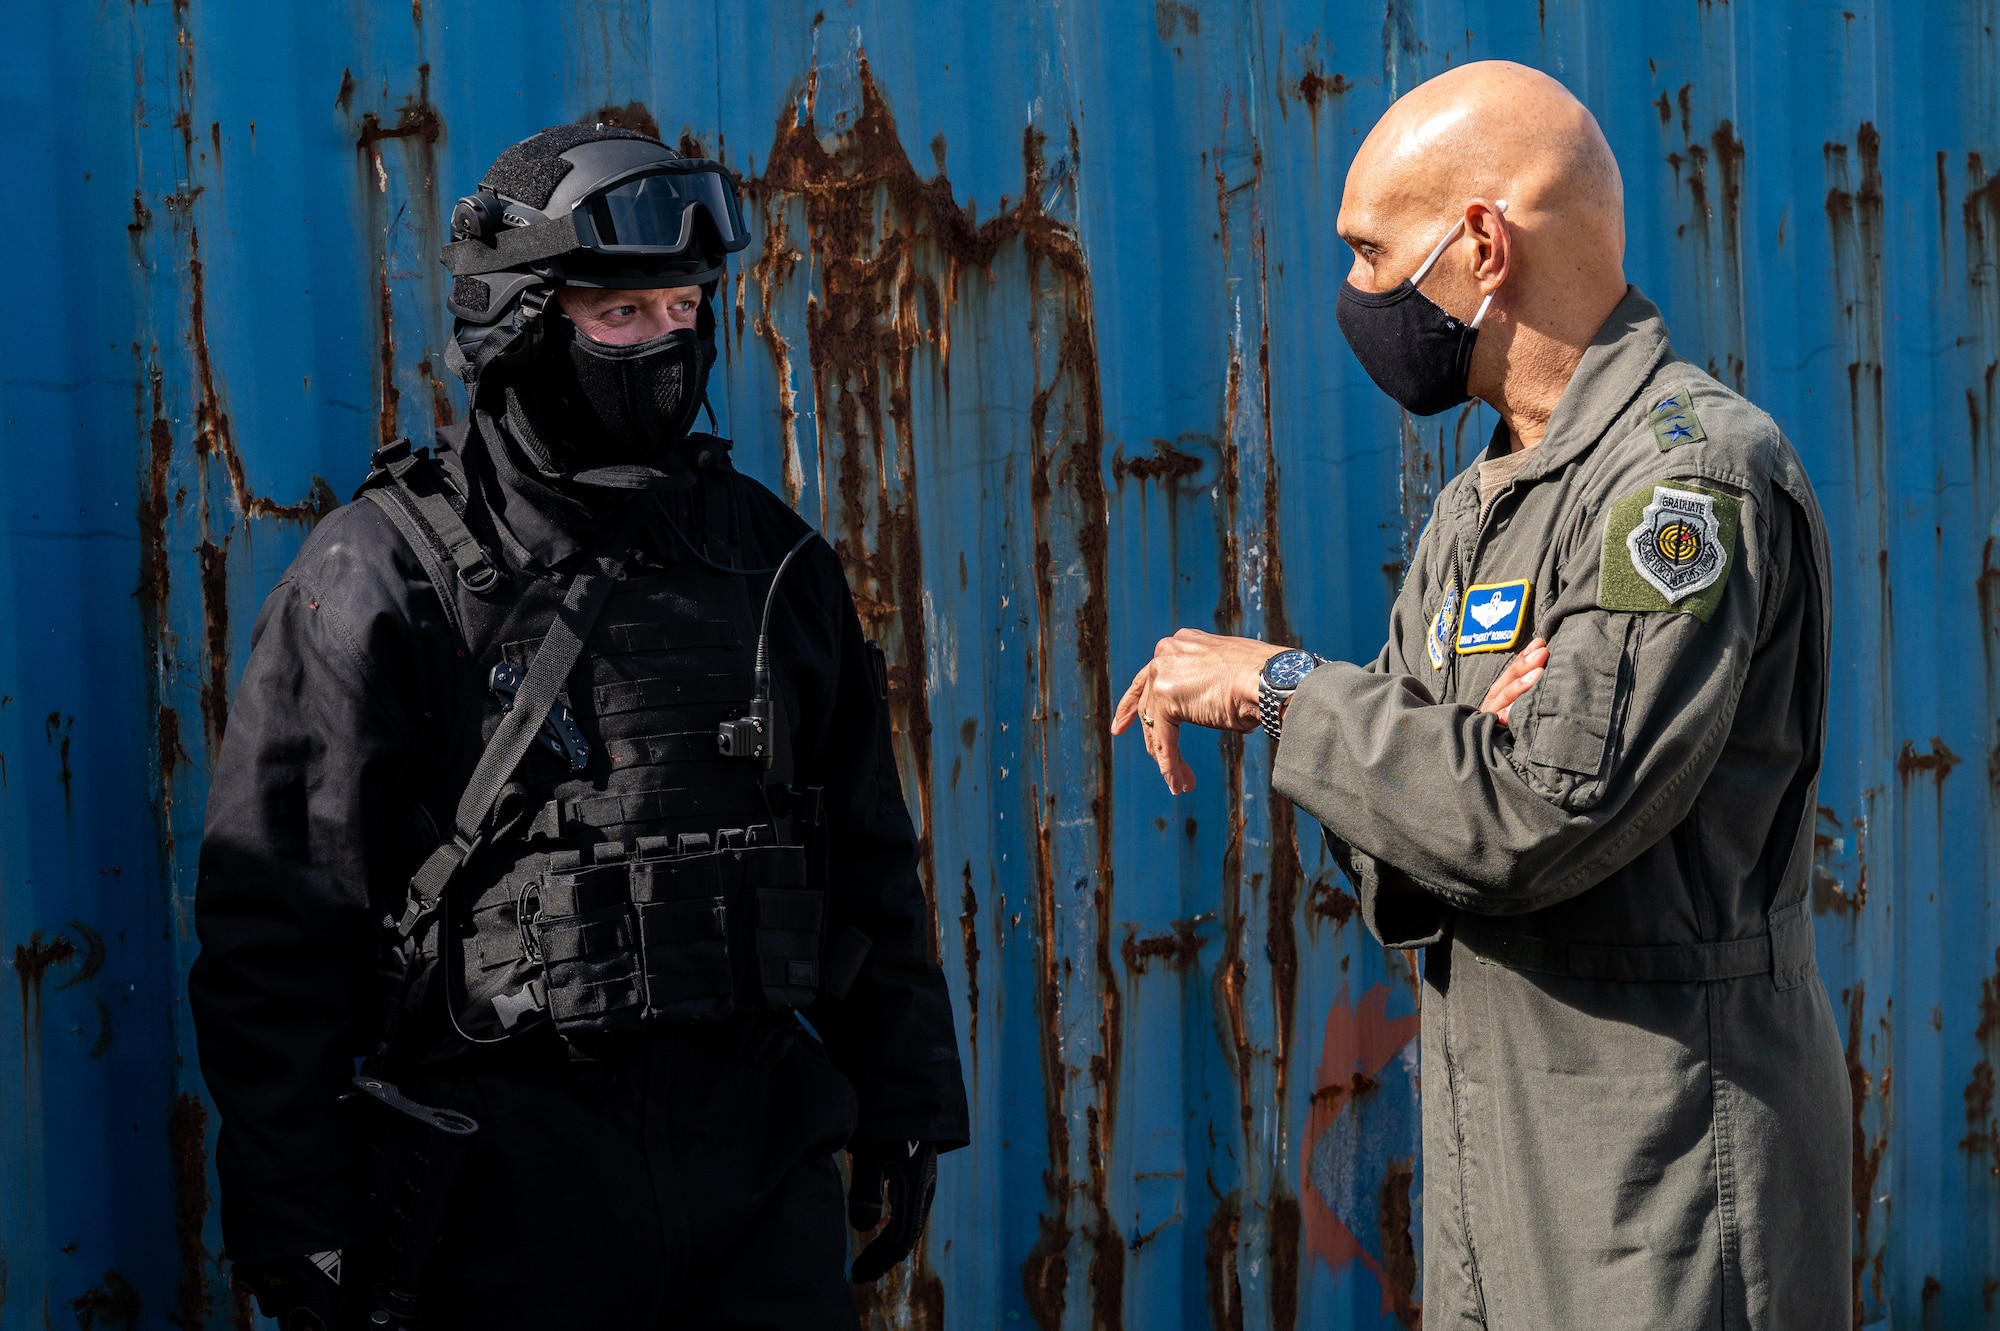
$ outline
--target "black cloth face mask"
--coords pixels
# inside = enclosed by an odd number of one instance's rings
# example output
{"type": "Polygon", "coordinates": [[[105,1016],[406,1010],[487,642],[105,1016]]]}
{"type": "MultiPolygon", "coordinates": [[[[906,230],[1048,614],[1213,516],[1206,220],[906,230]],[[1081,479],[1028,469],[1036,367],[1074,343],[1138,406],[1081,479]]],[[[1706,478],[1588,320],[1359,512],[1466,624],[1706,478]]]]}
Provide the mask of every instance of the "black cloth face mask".
{"type": "Polygon", "coordinates": [[[707,376],[715,355],[713,342],[689,327],[631,345],[613,345],[595,341],[573,330],[566,347],[568,366],[579,395],[596,417],[603,446],[592,462],[650,465],[687,436],[703,401],[707,376]]]}
{"type": "MultiPolygon", "coordinates": [[[[1414,416],[1431,416],[1468,401],[1467,380],[1478,329],[1491,304],[1492,294],[1486,295],[1470,323],[1461,322],[1423,295],[1417,288],[1466,223],[1462,216],[1409,279],[1388,291],[1367,293],[1344,281],[1337,297],[1336,316],[1340,327],[1358,361],[1378,387],[1414,416]]],[[[1503,215],[1507,205],[1501,200],[1496,206],[1503,215]]]]}

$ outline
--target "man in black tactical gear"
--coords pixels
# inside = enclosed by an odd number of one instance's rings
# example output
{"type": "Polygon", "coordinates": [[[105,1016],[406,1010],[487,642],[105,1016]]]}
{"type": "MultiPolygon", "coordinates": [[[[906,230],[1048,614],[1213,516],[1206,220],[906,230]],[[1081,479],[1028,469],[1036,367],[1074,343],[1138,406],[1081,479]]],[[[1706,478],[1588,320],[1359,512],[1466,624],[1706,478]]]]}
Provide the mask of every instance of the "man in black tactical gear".
{"type": "Polygon", "coordinates": [[[189,982],[203,1071],[221,1119],[217,1160],[225,1241],[240,1280],[284,1327],[854,1327],[835,1150],[852,1153],[847,1218],[862,1230],[890,1220],[856,1261],[852,1279],[871,1282],[908,1255],[926,1223],[938,1152],[965,1144],[969,1125],[953,1027],[890,743],[885,666],[859,625],[837,556],[782,501],[731,468],[728,442],[692,431],[715,354],[712,297],[727,255],[747,243],[733,183],[724,170],[617,127],[560,126],[510,147],[453,215],[452,362],[469,385],[470,419],[426,450],[383,448],[359,499],[322,521],[262,609],[213,780],[196,898],[201,952],[189,982]]]}

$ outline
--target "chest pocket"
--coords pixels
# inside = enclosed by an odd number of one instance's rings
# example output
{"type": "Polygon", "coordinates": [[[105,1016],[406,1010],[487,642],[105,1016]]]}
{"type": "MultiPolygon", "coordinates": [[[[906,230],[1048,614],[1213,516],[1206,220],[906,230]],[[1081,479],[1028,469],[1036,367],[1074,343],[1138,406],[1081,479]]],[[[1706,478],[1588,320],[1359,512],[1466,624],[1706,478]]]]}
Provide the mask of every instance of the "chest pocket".
{"type": "Polygon", "coordinates": [[[1601,797],[1606,772],[1615,753],[1620,722],[1632,685],[1633,656],[1640,627],[1638,616],[1597,611],[1569,615],[1553,643],[1545,674],[1527,696],[1533,707],[1514,709],[1515,757],[1540,793],[1572,813],[1587,810],[1601,797]]]}

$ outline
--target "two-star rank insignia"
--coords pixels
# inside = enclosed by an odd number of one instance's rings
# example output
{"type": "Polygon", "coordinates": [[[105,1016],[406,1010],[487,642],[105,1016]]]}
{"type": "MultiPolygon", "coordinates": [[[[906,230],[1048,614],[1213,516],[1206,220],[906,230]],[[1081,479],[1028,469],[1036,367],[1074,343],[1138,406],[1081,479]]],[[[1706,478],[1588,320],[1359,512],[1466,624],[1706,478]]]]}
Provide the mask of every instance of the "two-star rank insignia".
{"type": "Polygon", "coordinates": [[[1706,435],[1692,408],[1690,389],[1681,388],[1660,400],[1648,416],[1648,422],[1654,431],[1660,450],[1666,452],[1684,444],[1705,441],[1706,435]]]}

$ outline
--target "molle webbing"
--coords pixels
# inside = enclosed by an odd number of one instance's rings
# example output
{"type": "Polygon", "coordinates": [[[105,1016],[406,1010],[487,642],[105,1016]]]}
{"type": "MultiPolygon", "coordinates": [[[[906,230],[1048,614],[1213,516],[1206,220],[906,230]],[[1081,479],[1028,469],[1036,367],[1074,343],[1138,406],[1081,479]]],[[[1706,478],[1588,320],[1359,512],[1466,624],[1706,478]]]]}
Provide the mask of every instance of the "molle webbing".
{"type": "Polygon", "coordinates": [[[516,922],[543,969],[543,989],[528,999],[497,1004],[509,1026],[545,996],[548,1014],[563,1035],[598,1035],[635,1030],[649,1021],[670,1024],[719,1020],[736,1013],[810,1004],[819,987],[825,892],[809,883],[806,848],[776,844],[772,827],[763,825],[716,835],[686,835],[670,850],[662,838],[644,838],[635,852],[618,842],[598,846],[590,864],[577,851],[551,855],[546,869],[523,887],[516,922]]]}

